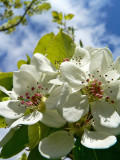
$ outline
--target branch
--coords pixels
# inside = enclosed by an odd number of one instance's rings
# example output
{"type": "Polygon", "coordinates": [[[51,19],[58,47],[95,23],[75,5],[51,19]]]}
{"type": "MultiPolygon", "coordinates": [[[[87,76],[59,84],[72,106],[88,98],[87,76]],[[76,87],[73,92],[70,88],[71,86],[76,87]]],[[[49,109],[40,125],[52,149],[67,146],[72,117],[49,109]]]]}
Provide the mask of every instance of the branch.
{"type": "Polygon", "coordinates": [[[28,11],[29,9],[30,11],[30,7],[31,8],[33,4],[36,0],[32,0],[32,1],[28,7],[26,9],[24,13],[20,19],[19,21],[14,24],[10,26],[5,28],[6,27],[1,28],[0,31],[6,31],[20,24],[24,18],[28,11]]]}

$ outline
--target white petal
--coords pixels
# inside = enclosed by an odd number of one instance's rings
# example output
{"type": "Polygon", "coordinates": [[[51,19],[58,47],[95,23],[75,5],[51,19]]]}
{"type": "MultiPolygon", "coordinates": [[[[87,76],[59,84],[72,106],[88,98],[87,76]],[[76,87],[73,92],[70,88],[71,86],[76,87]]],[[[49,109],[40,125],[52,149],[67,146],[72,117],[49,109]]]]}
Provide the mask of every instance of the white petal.
{"type": "Polygon", "coordinates": [[[86,49],[84,50],[90,51],[94,48],[90,46],[87,46],[83,48],[86,49]]]}
{"type": "Polygon", "coordinates": [[[59,79],[53,79],[49,81],[49,83],[57,85],[62,85],[63,84],[63,80],[59,79]]]}
{"type": "Polygon", "coordinates": [[[16,100],[17,98],[17,94],[16,96],[15,92],[11,91],[7,91],[6,88],[5,88],[2,86],[0,86],[0,90],[10,97],[11,99],[16,100]]]}
{"type": "Polygon", "coordinates": [[[56,109],[60,96],[63,86],[59,86],[61,87],[57,87],[54,91],[53,89],[53,93],[52,91],[50,95],[45,102],[47,109],[56,109]]]}
{"type": "Polygon", "coordinates": [[[56,110],[46,110],[43,114],[43,116],[41,120],[41,122],[42,122],[47,125],[51,127],[58,128],[63,126],[64,124],[65,126],[66,121],[60,116],[56,110]]]}
{"type": "Polygon", "coordinates": [[[13,128],[17,126],[18,125],[22,124],[27,125],[31,125],[36,123],[41,120],[43,115],[41,114],[43,113],[41,113],[36,110],[30,114],[27,115],[20,118],[13,123],[10,127],[13,128]]]}
{"type": "Polygon", "coordinates": [[[16,100],[17,101],[13,100],[10,100],[6,101],[0,102],[0,115],[6,118],[12,119],[16,119],[19,118],[24,115],[24,114],[26,110],[23,106],[21,106],[20,102],[16,100]]]}
{"type": "Polygon", "coordinates": [[[31,89],[32,87],[37,88],[37,83],[36,76],[35,78],[33,74],[32,76],[29,72],[23,71],[17,71],[13,73],[13,91],[19,96],[21,95],[25,96],[25,93],[28,92],[29,92],[30,96],[34,93],[33,92],[31,89]]]}
{"type": "Polygon", "coordinates": [[[35,77],[36,81],[40,81],[41,77],[41,73],[36,70],[35,66],[31,65],[24,64],[20,67],[20,71],[24,71],[28,73],[33,77],[35,77]]]}
{"type": "Polygon", "coordinates": [[[55,76],[51,75],[53,76],[49,75],[46,75],[45,72],[43,75],[42,73],[42,77],[41,80],[38,85],[41,85],[42,87],[40,91],[43,95],[50,94],[52,94],[50,93],[54,90],[52,89],[55,89],[56,85],[54,84],[47,83],[53,78],[54,78],[58,77],[54,75],[55,76]]]}
{"type": "Polygon", "coordinates": [[[15,121],[17,120],[15,119],[11,119],[5,118],[5,122],[7,123],[7,127],[8,127],[15,121]]]}
{"type": "Polygon", "coordinates": [[[60,104],[64,103],[65,99],[66,101],[66,96],[68,96],[69,92],[68,84],[66,83],[62,84],[64,85],[58,87],[52,91],[50,95],[45,102],[46,104],[47,109],[54,109],[58,107],[56,106],[62,105],[60,104]],[[61,100],[62,98],[62,102],[61,100]]]}
{"type": "Polygon", "coordinates": [[[99,75],[105,75],[106,72],[108,72],[109,68],[110,63],[109,65],[109,59],[107,59],[108,56],[106,54],[104,50],[99,50],[96,55],[96,57],[95,55],[91,61],[90,67],[90,71],[91,75],[93,75],[97,78],[99,78],[99,75]]]}
{"type": "Polygon", "coordinates": [[[99,122],[95,121],[94,124],[93,128],[98,131],[106,132],[111,134],[114,135],[119,135],[120,133],[120,125],[116,128],[108,128],[101,125],[100,124],[99,122]]]}
{"type": "Polygon", "coordinates": [[[102,54],[100,53],[104,52],[106,58],[109,65],[111,65],[113,63],[113,59],[111,51],[107,48],[93,48],[95,49],[90,49],[89,51],[91,59],[93,58],[98,54],[102,54]]]}
{"type": "Polygon", "coordinates": [[[74,144],[74,140],[73,135],[69,135],[66,131],[59,131],[52,133],[52,134],[40,141],[39,148],[40,153],[45,157],[48,158],[52,159],[56,159],[61,158],[67,155],[72,149],[74,144]]]}
{"type": "Polygon", "coordinates": [[[88,100],[86,96],[83,96],[76,93],[72,93],[74,94],[70,94],[67,100],[64,104],[59,106],[58,109],[58,111],[62,116],[63,117],[67,120],[65,121],[71,122],[75,122],[77,121],[89,111],[89,109],[88,100]]]}
{"type": "Polygon", "coordinates": [[[119,74],[120,72],[120,55],[112,65],[112,68],[116,69],[118,72],[119,74]]]}
{"type": "Polygon", "coordinates": [[[117,80],[120,76],[120,74],[116,71],[118,70],[110,70],[112,71],[108,71],[105,75],[108,75],[106,76],[105,77],[106,81],[113,81],[117,80]]]}
{"type": "Polygon", "coordinates": [[[57,107],[59,107],[63,105],[69,96],[70,92],[71,94],[71,89],[69,87],[67,82],[65,83],[61,86],[62,88],[61,92],[59,96],[60,97],[58,103],[57,107]]]}
{"type": "Polygon", "coordinates": [[[81,139],[82,146],[83,144],[85,147],[97,149],[103,149],[108,148],[116,143],[117,141],[116,137],[108,133],[103,132],[91,131],[85,130],[83,135],[81,139]]]}
{"type": "Polygon", "coordinates": [[[108,96],[113,100],[116,101],[116,99],[120,99],[120,80],[115,80],[117,81],[114,81],[105,86],[104,91],[104,93],[108,96]]]}
{"type": "Polygon", "coordinates": [[[11,138],[13,135],[15,131],[15,129],[11,129],[0,142],[0,148],[4,146],[11,138]]]}
{"type": "Polygon", "coordinates": [[[39,53],[35,53],[37,54],[34,54],[33,58],[31,60],[31,64],[35,66],[36,66],[37,69],[42,72],[49,74],[57,74],[58,72],[55,66],[43,55],[39,53]]]}
{"type": "Polygon", "coordinates": [[[120,116],[118,114],[108,102],[104,101],[99,101],[101,102],[96,102],[91,108],[92,114],[95,120],[98,121],[99,121],[100,124],[106,127],[111,128],[117,128],[119,126],[120,122],[120,116]]]}
{"type": "Polygon", "coordinates": [[[78,90],[85,85],[82,84],[86,82],[86,78],[85,74],[78,66],[71,62],[63,62],[60,67],[61,76],[62,76],[65,81],[69,83],[69,85],[72,85],[70,86],[78,90]]]}
{"type": "Polygon", "coordinates": [[[79,47],[81,46],[77,46],[75,50],[75,52],[72,59],[71,58],[71,62],[73,62],[79,66],[82,66],[87,64],[88,62],[89,64],[90,58],[89,53],[86,49],[82,48],[79,47]]]}

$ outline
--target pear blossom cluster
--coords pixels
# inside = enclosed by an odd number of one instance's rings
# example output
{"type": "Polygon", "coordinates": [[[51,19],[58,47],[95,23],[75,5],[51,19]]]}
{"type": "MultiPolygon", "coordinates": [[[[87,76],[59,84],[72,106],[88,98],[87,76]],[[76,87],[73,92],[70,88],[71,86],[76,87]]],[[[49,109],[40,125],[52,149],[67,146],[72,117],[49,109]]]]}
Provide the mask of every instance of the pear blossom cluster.
{"type": "Polygon", "coordinates": [[[96,149],[103,149],[108,148],[115,144],[117,141],[116,135],[120,135],[120,65],[120,56],[114,63],[111,51],[107,48],[93,48],[91,47],[81,48],[77,45],[74,54],[71,58],[66,57],[57,69],[45,56],[40,53],[36,53],[32,58],[30,64],[23,64],[18,71],[13,72],[13,87],[12,91],[7,91],[4,87],[0,86],[0,90],[9,96],[10,100],[0,102],[0,115],[5,117],[7,123],[10,128],[18,127],[21,125],[31,125],[35,124],[39,121],[49,127],[56,128],[55,131],[44,138],[39,142],[38,149],[41,155],[49,159],[56,159],[64,157],[73,149],[76,137],[81,138],[81,144],[87,148],[96,149]]]}

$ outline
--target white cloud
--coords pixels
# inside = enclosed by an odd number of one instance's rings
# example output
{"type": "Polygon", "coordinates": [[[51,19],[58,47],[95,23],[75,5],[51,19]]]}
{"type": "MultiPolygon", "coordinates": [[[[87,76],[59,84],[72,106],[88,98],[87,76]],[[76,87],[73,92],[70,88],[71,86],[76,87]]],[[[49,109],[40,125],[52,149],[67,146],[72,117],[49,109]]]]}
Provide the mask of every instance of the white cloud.
{"type": "MultiPolygon", "coordinates": [[[[116,45],[117,41],[115,40],[120,38],[116,36],[109,34],[106,29],[105,22],[101,22],[100,19],[106,16],[106,12],[102,12],[102,15],[101,13],[101,9],[106,6],[111,5],[111,1],[109,0],[75,0],[77,1],[71,0],[49,0],[52,6],[52,9],[48,12],[41,15],[33,16],[29,22],[33,25],[32,29],[29,23],[28,26],[19,26],[14,34],[10,35],[5,35],[4,33],[0,33],[1,34],[0,39],[0,56],[6,53],[6,55],[4,59],[3,60],[2,64],[4,67],[4,71],[10,71],[18,69],[16,65],[18,60],[26,58],[25,53],[27,53],[32,56],[33,51],[37,43],[41,36],[47,33],[52,32],[57,33],[58,31],[57,26],[56,24],[51,22],[52,20],[51,10],[56,10],[60,12],[60,11],[66,14],[71,13],[75,14],[75,17],[67,24],[73,26],[77,29],[75,33],[76,41],[80,40],[78,39],[82,39],[82,40],[85,45],[91,45],[95,47],[103,47],[107,44],[100,43],[105,39],[107,42],[111,43],[117,48],[119,47],[119,44],[116,45]]],[[[115,50],[117,55],[117,52],[118,49],[116,49],[115,50]]]]}

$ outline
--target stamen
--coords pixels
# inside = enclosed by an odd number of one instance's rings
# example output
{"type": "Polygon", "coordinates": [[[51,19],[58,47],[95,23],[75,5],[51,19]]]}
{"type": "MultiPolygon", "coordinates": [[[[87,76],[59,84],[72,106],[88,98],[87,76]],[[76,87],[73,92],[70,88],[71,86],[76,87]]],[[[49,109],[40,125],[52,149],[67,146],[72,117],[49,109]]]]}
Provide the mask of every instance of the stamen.
{"type": "Polygon", "coordinates": [[[30,93],[26,92],[26,96],[30,95],[28,94],[30,93]]]}
{"type": "Polygon", "coordinates": [[[31,89],[32,91],[36,89],[34,88],[33,86],[31,89]]]}

